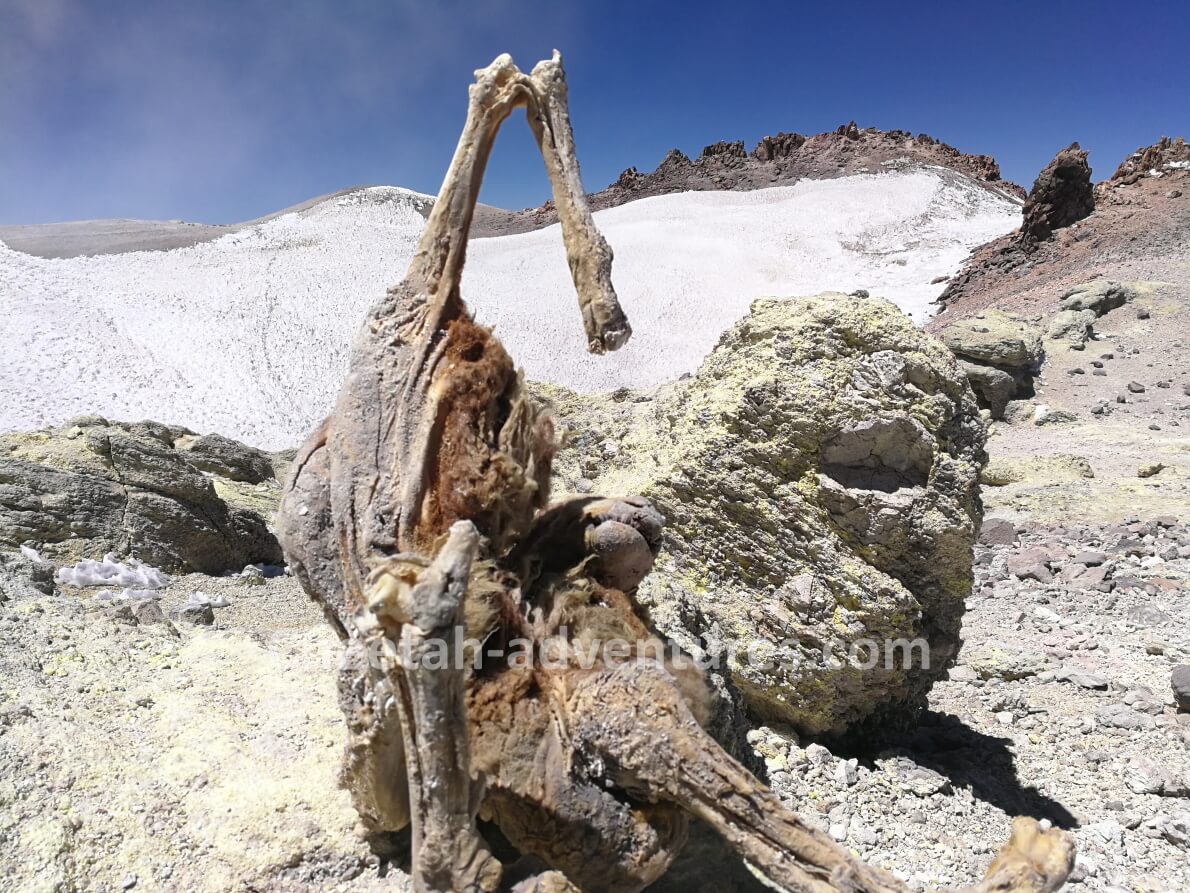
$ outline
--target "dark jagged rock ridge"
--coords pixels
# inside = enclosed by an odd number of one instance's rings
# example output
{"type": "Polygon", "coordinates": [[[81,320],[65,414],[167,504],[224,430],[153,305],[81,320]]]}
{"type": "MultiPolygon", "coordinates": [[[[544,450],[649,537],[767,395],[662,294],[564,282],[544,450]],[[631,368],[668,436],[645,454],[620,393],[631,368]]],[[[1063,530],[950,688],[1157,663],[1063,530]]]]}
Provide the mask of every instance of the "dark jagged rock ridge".
{"type": "MultiPolygon", "coordinates": [[[[991,188],[1024,199],[1025,193],[1021,186],[1002,179],[998,164],[991,156],[966,154],[926,134],[913,135],[903,130],[882,131],[874,128],[860,128],[853,121],[833,131],[812,136],[783,132],[762,138],[750,152],[742,141],[722,141],[706,146],[695,160],[677,149],[671,149],[653,172],[643,173],[634,167],[626,169],[612,185],[588,197],[594,210],[614,207],[641,198],[687,191],[735,190],[744,191],[788,184],[801,179],[828,179],[860,173],[875,173],[912,164],[938,165],[958,171],[991,188]]],[[[493,227],[485,227],[484,236],[533,230],[557,222],[552,201],[539,207],[513,213],[493,227]]]]}
{"type": "Polygon", "coordinates": [[[1022,229],[989,242],[977,250],[939,298],[943,310],[929,326],[936,330],[956,319],[992,306],[1006,309],[1046,311],[1072,286],[1097,278],[1163,279],[1169,265],[1190,251],[1190,147],[1183,138],[1162,138],[1149,147],[1142,147],[1122,162],[1110,179],[1091,186],[1051,176],[1063,160],[1077,167],[1085,156],[1076,144],[1062,151],[1041,174],[1025,207],[1025,222],[1022,229]],[[1044,239],[1029,238],[1030,227],[1037,236],[1048,227],[1051,231],[1044,239]]]}
{"type": "Polygon", "coordinates": [[[1179,166],[1190,165],[1190,145],[1181,137],[1174,139],[1163,136],[1158,142],[1148,147],[1142,147],[1122,162],[1110,179],[1129,185],[1154,172],[1162,174],[1171,169],[1176,170],[1179,166]]]}

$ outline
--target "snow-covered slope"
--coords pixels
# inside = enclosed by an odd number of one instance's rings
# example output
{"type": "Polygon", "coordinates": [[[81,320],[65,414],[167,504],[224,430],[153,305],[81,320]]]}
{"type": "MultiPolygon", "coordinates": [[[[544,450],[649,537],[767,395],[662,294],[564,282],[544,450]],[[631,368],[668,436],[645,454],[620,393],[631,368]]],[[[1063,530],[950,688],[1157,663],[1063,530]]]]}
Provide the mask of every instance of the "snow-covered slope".
{"type": "MultiPolygon", "coordinates": [[[[175,250],[48,260],[0,248],[0,430],[27,429],[90,412],[124,420],[148,417],[224,434],[272,449],[296,445],[329,408],[343,372],[350,341],[368,305],[400,279],[425,220],[416,208],[426,198],[402,189],[378,187],[342,196],[213,241],[175,250]]],[[[1019,207],[949,170],[930,168],[818,181],[750,192],[703,192],[659,196],[599,212],[596,219],[615,251],[614,281],[636,333],[627,348],[606,357],[587,356],[558,228],[472,241],[462,291],[481,322],[492,325],[529,376],[585,390],[652,385],[696,368],[723,330],[744,314],[755,297],[863,288],[891,299],[922,322],[940,288],[930,280],[954,272],[972,248],[1019,225],[1019,207]]]]}

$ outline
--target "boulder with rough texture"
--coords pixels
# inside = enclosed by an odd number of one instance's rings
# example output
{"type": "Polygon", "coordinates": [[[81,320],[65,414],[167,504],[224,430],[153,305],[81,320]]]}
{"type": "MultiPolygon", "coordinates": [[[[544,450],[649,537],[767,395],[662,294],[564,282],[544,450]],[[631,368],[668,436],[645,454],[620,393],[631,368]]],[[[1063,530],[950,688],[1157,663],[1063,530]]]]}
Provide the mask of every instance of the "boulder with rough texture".
{"type": "Polygon", "coordinates": [[[110,423],[97,417],[82,417],[55,429],[0,436],[0,546],[34,545],[48,558],[65,561],[111,553],[132,554],[166,571],[216,573],[258,562],[276,563],[282,561],[279,545],[267,526],[265,507],[277,505],[280,484],[270,476],[253,487],[253,500],[238,500],[236,492],[245,485],[205,471],[188,460],[194,451],[175,448],[175,442],[193,437],[190,432],[152,422],[110,423]]]}
{"type": "Polygon", "coordinates": [[[977,480],[984,461],[985,430],[955,356],[885,300],[826,294],[810,298],[756,301],[750,315],[725,334],[696,376],[647,394],[623,391],[601,398],[540,387],[570,437],[556,461],[555,486],[574,490],[584,481],[605,493],[641,493],[667,516],[665,549],[639,594],[662,631],[699,656],[722,660],[721,693],[738,700],[752,716],[787,723],[803,733],[831,735],[859,729],[865,722],[909,718],[959,649],[959,622],[971,584],[971,553],[981,515],[977,480]],[[896,642],[928,642],[929,667],[891,655],[896,642]],[[877,665],[865,669],[870,641],[877,645],[877,665]]]}
{"type": "Polygon", "coordinates": [[[1190,713],[1190,665],[1178,665],[1171,672],[1171,684],[1176,705],[1180,711],[1190,713]]]}
{"type": "Polygon", "coordinates": [[[1052,339],[1069,341],[1074,344],[1084,344],[1093,337],[1093,326],[1097,315],[1095,311],[1090,309],[1065,309],[1057,312],[1050,318],[1047,329],[1047,336],[1052,339]]]}
{"type": "Polygon", "coordinates": [[[805,144],[807,137],[798,133],[778,132],[776,136],[763,136],[750,155],[760,161],[769,161],[780,158],[787,158],[793,155],[805,144]]]}
{"type": "Polygon", "coordinates": [[[996,545],[1003,546],[1016,544],[1020,539],[1016,529],[1016,525],[1007,519],[999,518],[984,518],[979,535],[979,542],[984,545],[996,545]]]}
{"type": "Polygon", "coordinates": [[[1002,419],[1007,405],[1016,393],[1017,384],[1012,375],[995,367],[960,361],[960,365],[981,405],[988,408],[993,419],[1002,419]]]}
{"type": "Polygon", "coordinates": [[[1086,312],[1091,310],[1096,318],[1110,311],[1123,306],[1135,298],[1137,290],[1128,284],[1110,280],[1096,280],[1075,287],[1065,292],[1060,302],[1060,308],[1064,311],[1086,312]]]}
{"type": "Polygon", "coordinates": [[[965,374],[981,405],[989,409],[993,418],[1002,419],[1009,400],[1019,397],[1028,397],[1033,395],[1033,377],[1044,361],[1044,347],[1040,331],[1032,324],[1000,310],[988,310],[978,316],[960,320],[940,330],[937,334],[962,362],[965,374]]]}
{"type": "Polygon", "coordinates": [[[1171,165],[1184,166],[1190,163],[1190,145],[1181,137],[1174,139],[1164,136],[1156,143],[1147,147],[1141,147],[1122,162],[1112,176],[1112,181],[1121,181],[1126,184],[1133,183],[1145,176],[1161,175],[1167,173],[1171,165]]]}
{"type": "Polygon", "coordinates": [[[965,319],[955,323],[939,332],[939,337],[960,358],[972,363],[1003,369],[1014,375],[1029,374],[1037,370],[1045,357],[1040,334],[1032,324],[999,310],[989,310],[976,317],[965,319]]]}
{"type": "Polygon", "coordinates": [[[20,553],[10,554],[0,553],[0,602],[18,598],[32,598],[42,595],[52,595],[55,590],[53,566],[43,561],[38,561],[20,553]]]}
{"type": "Polygon", "coordinates": [[[261,450],[248,446],[218,434],[209,434],[201,436],[180,438],[175,444],[176,448],[184,453],[187,461],[200,470],[234,481],[252,484],[261,484],[274,478],[274,468],[270,455],[261,450]]]}
{"type": "Polygon", "coordinates": [[[1035,181],[1023,208],[1023,222],[1020,234],[1021,245],[1034,245],[1050,238],[1054,230],[1068,226],[1088,216],[1095,208],[1094,193],[1091,181],[1091,169],[1087,161],[1087,153],[1075,142],[1057,154],[1039,174],[1035,181]]]}

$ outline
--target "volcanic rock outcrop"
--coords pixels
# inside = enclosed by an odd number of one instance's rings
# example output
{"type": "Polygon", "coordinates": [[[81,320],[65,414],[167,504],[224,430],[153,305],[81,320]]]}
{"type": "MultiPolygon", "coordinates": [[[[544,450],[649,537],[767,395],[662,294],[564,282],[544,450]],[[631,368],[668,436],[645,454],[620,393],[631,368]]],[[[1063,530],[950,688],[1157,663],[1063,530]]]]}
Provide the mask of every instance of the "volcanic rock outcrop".
{"type": "Polygon", "coordinates": [[[1155,173],[1159,175],[1175,170],[1190,170],[1190,145],[1181,137],[1174,139],[1162,136],[1158,142],[1148,147],[1142,147],[1122,162],[1112,176],[1111,181],[1129,185],[1136,182],[1146,175],[1151,176],[1155,173]]]}
{"type": "Polygon", "coordinates": [[[184,429],[152,422],[112,423],[96,416],[78,418],[57,429],[0,436],[0,543],[11,548],[29,544],[55,559],[97,558],[109,552],[133,555],[166,571],[215,573],[240,569],[251,563],[280,563],[280,547],[265,523],[281,492],[268,454],[220,437],[197,437],[184,429]]]}
{"type": "MultiPolygon", "coordinates": [[[[750,152],[742,141],[721,141],[705,146],[694,160],[678,149],[671,149],[652,173],[628,167],[610,186],[587,197],[594,210],[613,207],[642,198],[686,191],[730,190],[744,191],[789,184],[801,179],[824,179],[896,169],[913,164],[942,166],[966,175],[991,190],[1024,200],[1025,192],[1020,186],[1002,179],[998,164],[988,155],[969,155],[928,135],[899,130],[883,131],[873,128],[860,128],[854,121],[839,126],[836,130],[811,136],[784,132],[762,138],[750,152]]],[[[480,221],[479,233],[486,235],[504,234],[534,230],[553,223],[558,219],[551,201],[540,206],[495,219],[480,221]]]]}
{"type": "MultiPolygon", "coordinates": [[[[958,364],[943,344],[921,332],[894,305],[879,299],[826,294],[811,298],[756,301],[750,315],[725,334],[696,376],[649,394],[622,391],[599,399],[541,387],[570,436],[556,463],[558,484],[577,491],[640,492],[667,517],[665,550],[640,594],[660,629],[696,654],[722,663],[721,691],[727,701],[741,695],[748,714],[814,734],[842,734],[872,720],[903,722],[920,707],[931,684],[947,668],[959,646],[959,624],[971,580],[971,549],[981,516],[977,480],[984,461],[984,427],[958,364]],[[912,639],[928,643],[928,668],[919,660],[886,662],[885,647],[912,639]]],[[[715,730],[722,737],[743,726],[728,708],[715,730]]]]}
{"type": "Polygon", "coordinates": [[[1190,147],[1183,138],[1165,138],[1128,156],[1109,180],[1088,187],[1084,153],[1075,145],[1059,154],[1039,176],[1025,210],[1023,229],[995,240],[979,248],[938,299],[943,310],[928,327],[936,331],[984,308],[995,307],[1025,315],[1052,314],[1073,289],[1098,280],[1180,282],[1182,261],[1190,247],[1190,147]],[[1036,238],[1048,230],[1048,238],[1036,238]]]}
{"type": "Polygon", "coordinates": [[[1087,153],[1075,142],[1056,155],[1040,173],[1035,181],[1024,206],[1020,240],[1023,246],[1029,247],[1050,238],[1055,230],[1068,226],[1088,216],[1094,209],[1094,195],[1091,183],[1091,169],[1087,161],[1087,153]]]}

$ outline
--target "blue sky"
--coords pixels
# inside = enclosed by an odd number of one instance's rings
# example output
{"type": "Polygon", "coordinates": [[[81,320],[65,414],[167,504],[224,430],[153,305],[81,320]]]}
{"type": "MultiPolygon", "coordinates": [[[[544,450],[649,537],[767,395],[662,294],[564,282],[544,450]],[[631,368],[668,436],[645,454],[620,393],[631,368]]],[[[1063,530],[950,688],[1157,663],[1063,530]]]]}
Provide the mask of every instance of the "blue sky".
{"type": "MultiPolygon", "coordinates": [[[[219,222],[245,220],[348,185],[383,182],[435,193],[462,123],[471,71],[506,50],[525,68],[557,47],[565,54],[579,154],[588,190],[602,188],[630,164],[648,170],[674,145],[691,154],[717,139],[755,140],[778,129],[817,133],[854,118],[860,125],[927,132],[966,151],[993,154],[1008,177],[1026,185],[1054,152],[1077,138],[1090,151],[1096,178],[1106,178],[1126,153],[1165,134],[1190,136],[1190,1],[1151,0],[1142,6],[1111,2],[792,2],[590,2],[519,0],[0,0],[0,223],[26,223],[98,217],[138,217],[219,222]]],[[[535,206],[549,191],[523,122],[506,126],[489,169],[482,200],[504,207],[535,206]]]]}

